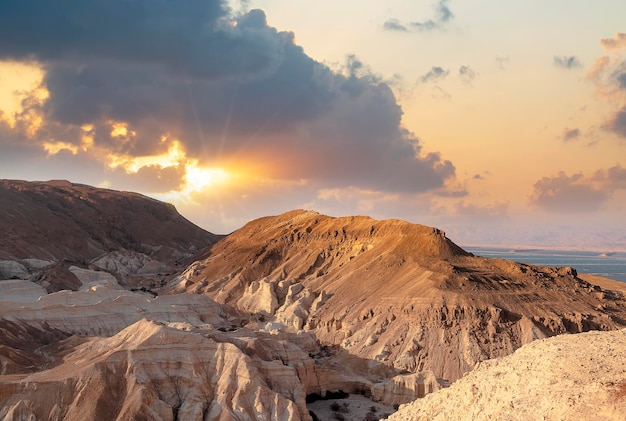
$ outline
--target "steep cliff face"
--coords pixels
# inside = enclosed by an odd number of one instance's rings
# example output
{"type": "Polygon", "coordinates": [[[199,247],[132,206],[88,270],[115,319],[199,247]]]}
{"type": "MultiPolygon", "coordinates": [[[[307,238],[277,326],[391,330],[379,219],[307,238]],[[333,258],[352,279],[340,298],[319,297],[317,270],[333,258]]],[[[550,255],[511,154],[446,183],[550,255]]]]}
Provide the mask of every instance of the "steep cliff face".
{"type": "Polygon", "coordinates": [[[626,324],[626,302],[622,293],[594,286],[578,278],[575,270],[568,268],[544,268],[501,260],[474,257],[457,246],[438,229],[396,221],[376,221],[365,217],[333,218],[306,211],[295,211],[282,215],[253,221],[215,246],[207,259],[196,263],[170,285],[170,290],[203,294],[247,312],[259,314],[281,323],[285,329],[311,331],[321,343],[337,345],[353,355],[412,373],[428,370],[449,381],[456,380],[480,361],[509,354],[525,343],[559,333],[614,329],[626,324]]]}

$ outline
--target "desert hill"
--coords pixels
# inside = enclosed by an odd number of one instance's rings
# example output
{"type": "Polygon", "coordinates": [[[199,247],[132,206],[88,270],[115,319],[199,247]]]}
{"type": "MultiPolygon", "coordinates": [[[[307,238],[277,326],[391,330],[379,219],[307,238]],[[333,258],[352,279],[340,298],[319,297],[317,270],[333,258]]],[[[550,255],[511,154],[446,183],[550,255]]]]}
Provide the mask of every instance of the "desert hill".
{"type": "Polygon", "coordinates": [[[97,188],[65,181],[31,182],[12,180],[0,180],[0,230],[3,234],[3,240],[0,244],[0,259],[22,259],[26,258],[87,261],[111,251],[123,249],[152,256],[184,259],[195,253],[198,249],[217,241],[220,237],[203,230],[182,217],[173,206],[136,193],[97,188]]]}
{"type": "Polygon", "coordinates": [[[49,292],[65,289],[77,290],[82,284],[70,267],[95,268],[110,272],[123,286],[154,289],[169,274],[179,271],[187,263],[221,238],[198,227],[181,216],[173,206],[136,193],[97,188],[65,181],[33,182],[0,179],[0,230],[2,237],[0,244],[0,279],[33,279],[49,292]]]}
{"type": "Polygon", "coordinates": [[[437,229],[398,221],[376,221],[366,217],[333,218],[308,211],[294,211],[279,216],[264,218],[251,222],[214,246],[208,258],[195,264],[171,285],[173,291],[205,294],[219,302],[231,305],[242,311],[280,322],[286,330],[312,332],[321,343],[338,346],[359,358],[378,362],[406,373],[428,370],[444,380],[453,381],[472,369],[478,361],[507,355],[524,344],[556,334],[615,329],[626,326],[626,300],[621,292],[600,288],[579,278],[572,268],[545,268],[502,260],[476,257],[462,250],[437,229]]]}

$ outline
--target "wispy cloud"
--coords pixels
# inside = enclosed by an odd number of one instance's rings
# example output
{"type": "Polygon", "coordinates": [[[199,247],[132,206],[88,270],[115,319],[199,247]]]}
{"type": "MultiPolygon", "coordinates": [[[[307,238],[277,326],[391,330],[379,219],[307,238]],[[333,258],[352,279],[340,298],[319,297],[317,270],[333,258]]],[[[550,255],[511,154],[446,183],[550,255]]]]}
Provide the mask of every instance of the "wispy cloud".
{"type": "Polygon", "coordinates": [[[495,59],[496,65],[499,69],[504,70],[508,67],[510,60],[509,56],[503,56],[497,55],[495,59]]]}
{"type": "Polygon", "coordinates": [[[581,133],[580,129],[576,128],[572,129],[566,128],[563,132],[561,136],[561,138],[564,142],[568,142],[576,140],[580,138],[581,134],[581,133]]]}
{"type": "Polygon", "coordinates": [[[606,54],[596,59],[594,63],[587,72],[587,78],[596,84],[598,94],[601,98],[605,98],[613,104],[618,104],[618,108],[614,112],[609,115],[601,125],[603,129],[616,135],[621,138],[626,139],[626,33],[618,33],[612,38],[605,38],[600,40],[601,45],[605,48],[606,54]]]}
{"type": "Polygon", "coordinates": [[[421,32],[444,29],[447,25],[455,16],[447,4],[451,1],[449,0],[440,0],[433,5],[434,15],[432,18],[421,21],[416,21],[404,23],[395,18],[387,20],[383,25],[383,29],[387,30],[405,32],[421,32]]]}
{"type": "Polygon", "coordinates": [[[611,115],[607,120],[602,127],[607,130],[612,132],[623,138],[626,138],[626,106],[618,110],[611,115]]]}
{"type": "Polygon", "coordinates": [[[397,19],[388,19],[383,25],[383,29],[392,31],[407,32],[408,32],[408,28],[404,25],[397,19]]]}
{"type": "Polygon", "coordinates": [[[476,73],[470,66],[466,65],[461,65],[458,72],[460,78],[463,83],[467,85],[471,85],[474,80],[476,79],[477,75],[476,73]]]}
{"type": "Polygon", "coordinates": [[[450,71],[438,66],[434,66],[425,74],[419,77],[419,83],[427,83],[436,82],[440,81],[444,79],[449,75],[449,72],[450,71]]]}
{"type": "Polygon", "coordinates": [[[582,67],[580,60],[575,56],[554,56],[553,61],[554,65],[561,68],[569,69],[573,69],[582,67]]]}

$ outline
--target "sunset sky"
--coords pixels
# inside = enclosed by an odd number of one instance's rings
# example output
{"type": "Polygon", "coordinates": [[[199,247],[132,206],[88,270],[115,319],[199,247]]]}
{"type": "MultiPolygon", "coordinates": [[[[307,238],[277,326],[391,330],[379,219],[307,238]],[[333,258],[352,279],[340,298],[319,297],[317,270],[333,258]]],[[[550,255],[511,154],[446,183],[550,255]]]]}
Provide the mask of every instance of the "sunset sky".
{"type": "Polygon", "coordinates": [[[380,219],[397,218],[439,227],[459,244],[490,244],[626,250],[626,2],[569,0],[375,1],[278,0],[225,2],[214,0],[167,1],[107,0],[3,0],[0,4],[0,178],[35,180],[65,179],[79,183],[138,192],[173,203],[185,217],[212,232],[227,233],[255,218],[304,207],[334,216],[364,214],[380,219]]]}

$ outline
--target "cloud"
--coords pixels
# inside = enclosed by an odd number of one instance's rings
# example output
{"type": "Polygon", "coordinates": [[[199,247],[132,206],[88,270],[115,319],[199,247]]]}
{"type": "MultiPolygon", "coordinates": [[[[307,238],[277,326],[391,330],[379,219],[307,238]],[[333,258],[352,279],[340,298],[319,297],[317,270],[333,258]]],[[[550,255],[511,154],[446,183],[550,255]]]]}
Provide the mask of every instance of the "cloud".
{"type": "Polygon", "coordinates": [[[622,33],[617,33],[615,38],[607,38],[600,41],[608,54],[597,58],[594,63],[587,72],[587,78],[596,85],[597,93],[600,97],[606,99],[611,105],[618,104],[618,109],[604,119],[606,120],[600,126],[605,130],[613,133],[619,137],[626,138],[626,51],[622,50],[626,47],[626,34],[622,33]]]}
{"type": "MultiPolygon", "coordinates": [[[[455,176],[455,166],[435,152],[424,151],[419,138],[401,126],[402,111],[390,87],[354,57],[349,57],[341,71],[335,71],[307,56],[294,41],[294,34],[269,27],[263,10],[252,10],[233,15],[223,1],[188,0],[181,5],[170,1],[132,2],[121,0],[68,1],[53,5],[45,0],[0,1],[0,59],[36,60],[44,71],[43,87],[49,93],[45,99],[26,101],[15,132],[41,147],[48,142],[51,155],[63,151],[99,159],[105,168],[121,169],[143,181],[149,176],[160,177],[164,186],[175,187],[190,168],[227,167],[233,171],[256,172],[272,180],[303,180],[327,188],[354,188],[415,193],[439,189],[455,176]]],[[[445,0],[437,8],[440,21],[451,19],[445,0]]]]}
{"type": "Polygon", "coordinates": [[[623,108],[617,111],[606,121],[602,127],[606,130],[610,131],[614,133],[623,138],[626,138],[626,105],[623,108]]]}
{"type": "Polygon", "coordinates": [[[417,32],[423,32],[444,29],[447,25],[454,17],[454,15],[448,5],[450,0],[440,0],[433,5],[434,13],[434,17],[423,21],[417,21],[406,23],[402,23],[397,19],[388,19],[383,25],[383,29],[388,30],[406,32],[412,31],[417,32]]]}
{"type": "Polygon", "coordinates": [[[474,80],[476,79],[477,75],[475,71],[470,68],[470,66],[465,65],[461,65],[459,69],[459,76],[462,82],[468,85],[471,85],[474,80]]]}
{"type": "Polygon", "coordinates": [[[406,26],[402,24],[399,20],[395,19],[390,19],[383,23],[383,29],[392,31],[407,32],[408,30],[406,26]]]}
{"type": "Polygon", "coordinates": [[[449,71],[441,67],[437,66],[433,66],[427,73],[423,75],[419,78],[419,82],[422,83],[438,82],[444,79],[449,75],[449,71]]]}
{"type": "Polygon", "coordinates": [[[623,72],[622,73],[620,68],[620,72],[617,74],[616,78],[619,89],[626,91],[626,68],[625,71],[623,72]]]}
{"type": "Polygon", "coordinates": [[[458,201],[454,207],[454,215],[478,221],[485,220],[503,219],[508,217],[509,203],[507,202],[497,202],[484,205],[480,205],[464,202],[466,201],[458,201]]]}
{"type": "Polygon", "coordinates": [[[530,198],[531,204],[547,211],[570,213],[586,213],[598,210],[609,200],[615,187],[611,185],[612,178],[607,178],[605,171],[600,171],[591,179],[584,177],[583,173],[578,173],[568,177],[564,172],[559,172],[557,176],[551,177],[543,177],[533,185],[533,192],[530,198]]]}
{"type": "Polygon", "coordinates": [[[510,59],[508,55],[507,56],[503,56],[497,55],[495,59],[497,67],[502,70],[505,70],[508,65],[510,61],[510,59]]]}
{"type": "Polygon", "coordinates": [[[626,47],[626,33],[617,32],[614,38],[605,38],[600,41],[601,45],[607,50],[611,50],[620,49],[626,47]]]}
{"type": "Polygon", "coordinates": [[[564,142],[567,142],[576,140],[581,136],[581,132],[580,129],[576,128],[572,129],[566,128],[563,132],[561,137],[564,142]]]}
{"type": "Polygon", "coordinates": [[[623,168],[619,165],[615,165],[617,166],[612,167],[607,170],[600,170],[595,173],[593,179],[597,182],[601,183],[606,189],[612,190],[616,190],[621,189],[626,190],[626,168],[623,168]]]}
{"type": "Polygon", "coordinates": [[[582,67],[582,64],[576,56],[553,56],[553,62],[555,66],[567,69],[572,69],[582,67]]]}

